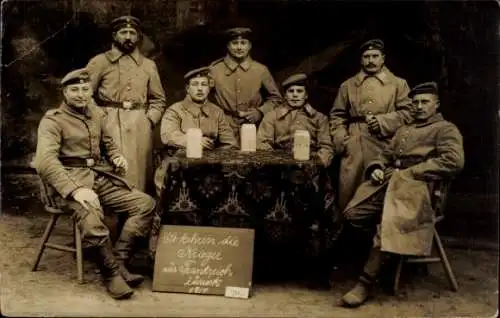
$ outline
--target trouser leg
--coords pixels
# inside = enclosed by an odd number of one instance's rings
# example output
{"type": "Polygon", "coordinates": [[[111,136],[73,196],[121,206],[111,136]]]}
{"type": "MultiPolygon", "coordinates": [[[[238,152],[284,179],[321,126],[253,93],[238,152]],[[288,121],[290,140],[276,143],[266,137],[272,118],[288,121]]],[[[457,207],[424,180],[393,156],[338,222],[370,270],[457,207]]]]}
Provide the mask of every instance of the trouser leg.
{"type": "Polygon", "coordinates": [[[155,202],[153,198],[146,194],[137,190],[132,190],[116,185],[108,179],[101,177],[96,182],[98,185],[98,189],[102,204],[116,213],[122,214],[126,214],[126,219],[121,232],[115,245],[115,255],[119,265],[122,275],[130,286],[138,286],[144,279],[141,275],[131,274],[126,267],[133,253],[134,246],[139,238],[146,238],[150,230],[155,202]]]}
{"type": "Polygon", "coordinates": [[[349,210],[345,211],[344,215],[348,222],[358,233],[362,235],[363,240],[368,240],[371,247],[366,260],[361,274],[355,287],[342,297],[343,306],[356,307],[361,305],[367,300],[370,295],[372,287],[375,282],[380,271],[383,255],[380,249],[380,229],[379,224],[383,206],[383,200],[385,191],[380,191],[373,195],[370,199],[349,210]]]}
{"type": "Polygon", "coordinates": [[[116,299],[123,299],[132,296],[132,291],[127,285],[121,276],[118,270],[119,268],[115,258],[112,252],[111,242],[109,236],[109,231],[103,221],[103,213],[102,209],[96,209],[86,210],[80,204],[75,201],[69,201],[69,207],[74,211],[73,215],[81,232],[82,238],[82,246],[88,250],[89,258],[97,265],[104,280],[104,283],[110,296],[116,299]]]}

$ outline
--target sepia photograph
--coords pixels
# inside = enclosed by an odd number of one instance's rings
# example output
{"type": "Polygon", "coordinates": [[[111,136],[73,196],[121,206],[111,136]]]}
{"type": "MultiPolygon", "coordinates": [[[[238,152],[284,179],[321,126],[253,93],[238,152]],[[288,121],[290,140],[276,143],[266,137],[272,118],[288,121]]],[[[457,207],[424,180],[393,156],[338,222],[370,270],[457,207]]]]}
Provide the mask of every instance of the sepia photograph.
{"type": "Polygon", "coordinates": [[[494,317],[498,317],[500,112],[499,71],[500,2],[493,0],[346,1],[335,0],[1,0],[0,88],[1,86],[0,317],[494,317]]]}

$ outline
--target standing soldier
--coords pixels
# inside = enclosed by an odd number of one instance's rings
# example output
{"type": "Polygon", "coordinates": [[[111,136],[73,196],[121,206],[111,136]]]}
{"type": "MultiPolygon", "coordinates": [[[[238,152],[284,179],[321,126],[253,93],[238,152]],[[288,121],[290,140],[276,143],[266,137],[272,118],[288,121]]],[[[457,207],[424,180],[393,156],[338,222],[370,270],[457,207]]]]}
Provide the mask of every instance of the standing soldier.
{"type": "Polygon", "coordinates": [[[87,68],[90,73],[94,94],[94,101],[105,110],[112,134],[121,151],[129,163],[128,181],[141,191],[149,190],[149,183],[152,179],[152,163],[153,129],[160,120],[166,106],[165,94],[155,62],[139,53],[138,45],[140,38],[140,23],[137,18],[129,16],[123,16],[112,21],[113,38],[112,47],[109,51],[96,56],[89,61],[87,68]]]}
{"type": "Polygon", "coordinates": [[[340,167],[338,191],[338,206],[342,211],[353,195],[357,187],[361,184],[363,171],[367,164],[375,158],[388,143],[393,133],[411,117],[409,109],[410,101],[408,97],[409,88],[405,80],[394,75],[385,65],[384,42],[378,39],[374,39],[365,43],[360,47],[362,68],[360,72],[342,83],[330,113],[330,126],[333,143],[337,154],[342,155],[340,167]]]}
{"type": "Polygon", "coordinates": [[[130,288],[138,285],[144,280],[141,275],[132,274],[127,270],[126,265],[131,256],[135,240],[139,237],[145,237],[149,232],[155,201],[148,195],[132,187],[115,172],[127,172],[127,162],[108,131],[103,110],[91,103],[92,91],[88,72],[84,68],[69,73],[60,81],[63,88],[64,101],[59,108],[48,111],[41,120],[38,129],[38,139],[34,165],[41,178],[53,190],[59,194],[53,198],[71,210],[83,237],[83,247],[88,249],[88,255],[98,266],[108,292],[113,298],[121,299],[130,297],[133,292],[130,288]],[[108,228],[103,222],[104,215],[103,207],[127,217],[116,246],[116,255],[113,254],[108,228]]]}
{"type": "Polygon", "coordinates": [[[215,98],[218,106],[222,108],[226,115],[227,121],[232,128],[237,139],[239,139],[240,129],[241,124],[246,123],[251,123],[257,125],[261,120],[264,114],[275,108],[281,101],[281,95],[277,86],[271,74],[266,66],[252,59],[249,54],[252,47],[250,39],[251,29],[247,28],[234,28],[227,30],[228,40],[227,48],[229,52],[225,57],[215,61],[211,65],[211,70],[212,76],[215,82],[215,98]]]}

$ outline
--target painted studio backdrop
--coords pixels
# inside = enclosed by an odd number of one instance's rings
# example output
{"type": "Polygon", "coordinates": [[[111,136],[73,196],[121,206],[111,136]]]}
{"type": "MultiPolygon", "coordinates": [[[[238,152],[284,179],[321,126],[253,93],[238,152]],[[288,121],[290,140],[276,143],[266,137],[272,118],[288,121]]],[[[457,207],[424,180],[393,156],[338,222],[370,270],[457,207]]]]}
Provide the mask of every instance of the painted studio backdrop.
{"type": "MultiPolygon", "coordinates": [[[[119,15],[132,14],[142,20],[145,36],[141,50],[157,63],[169,105],[184,97],[183,74],[188,70],[207,64],[225,54],[225,44],[219,32],[237,24],[251,27],[255,34],[252,55],[269,67],[278,83],[293,72],[307,72],[312,79],[311,97],[314,107],[327,114],[340,84],[359,69],[359,44],[372,37],[382,38],[386,42],[387,66],[397,75],[407,79],[410,87],[420,82],[436,80],[441,88],[441,110],[445,118],[456,124],[463,134],[466,159],[465,168],[453,184],[446,211],[447,218],[442,231],[447,236],[496,240],[498,224],[498,131],[497,46],[499,7],[495,1],[465,1],[373,2],[269,0],[265,1],[207,0],[145,0],[141,1],[107,0],[14,1],[1,3],[3,12],[1,119],[2,125],[2,198],[4,202],[37,194],[36,185],[30,183],[30,178],[22,174],[36,147],[36,129],[43,112],[57,106],[61,99],[58,82],[69,70],[85,66],[91,57],[108,49],[111,37],[108,22],[119,15]],[[25,191],[32,186],[35,191],[25,191]]],[[[25,202],[19,202],[19,211],[26,211],[25,202]]]]}

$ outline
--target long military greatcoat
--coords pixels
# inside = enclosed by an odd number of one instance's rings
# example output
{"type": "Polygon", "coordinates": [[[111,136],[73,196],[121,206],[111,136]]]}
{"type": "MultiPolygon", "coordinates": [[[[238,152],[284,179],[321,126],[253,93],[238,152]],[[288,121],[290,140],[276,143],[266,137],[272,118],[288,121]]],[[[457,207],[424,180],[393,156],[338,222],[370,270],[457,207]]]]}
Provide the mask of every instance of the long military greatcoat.
{"type": "Polygon", "coordinates": [[[107,119],[112,135],[129,164],[129,170],[126,179],[139,190],[146,191],[146,185],[152,180],[153,173],[152,168],[153,131],[151,123],[155,125],[159,122],[166,107],[165,93],[163,89],[155,62],[145,57],[137,50],[130,54],[125,55],[114,47],[112,49],[91,59],[86,67],[90,75],[97,104],[103,108],[107,114],[107,119]],[[112,102],[118,104],[124,102],[141,105],[135,109],[126,109],[127,104],[117,107],[107,107],[112,102]]]}
{"type": "Polygon", "coordinates": [[[443,119],[442,115],[438,113],[423,123],[413,123],[402,127],[395,133],[394,138],[378,159],[370,163],[364,173],[365,179],[369,179],[371,173],[376,167],[386,171],[394,169],[392,176],[381,185],[375,186],[369,181],[364,182],[357,190],[353,198],[346,207],[345,211],[367,200],[378,191],[388,190],[385,195],[380,234],[381,242],[381,250],[406,255],[430,255],[434,230],[434,212],[431,205],[431,190],[437,181],[448,180],[460,172],[464,165],[464,155],[462,135],[455,125],[443,119]]]}
{"type": "Polygon", "coordinates": [[[330,113],[330,126],[333,143],[337,154],[342,154],[338,190],[338,206],[342,210],[351,198],[363,179],[362,174],[367,164],[375,159],[388,143],[395,131],[403,124],[411,119],[409,108],[411,101],[408,97],[409,88],[405,80],[396,76],[385,67],[377,75],[371,76],[362,71],[342,83],[330,113]],[[381,131],[379,135],[371,134],[366,123],[358,119],[370,114],[375,115],[380,125],[381,131]]]}

